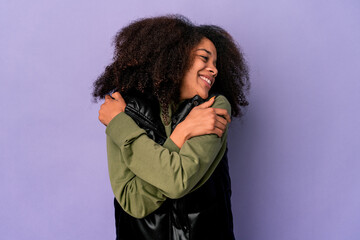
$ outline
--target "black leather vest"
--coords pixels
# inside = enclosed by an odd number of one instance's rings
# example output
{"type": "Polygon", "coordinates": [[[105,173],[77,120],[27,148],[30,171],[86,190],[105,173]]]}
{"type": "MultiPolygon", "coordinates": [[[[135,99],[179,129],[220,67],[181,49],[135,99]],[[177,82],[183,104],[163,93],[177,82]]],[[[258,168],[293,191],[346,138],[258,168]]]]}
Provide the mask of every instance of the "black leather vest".
{"type": "MultiPolygon", "coordinates": [[[[231,188],[226,150],[225,154],[212,175],[205,184],[196,190],[179,199],[167,199],[159,209],[144,218],[140,219],[135,218],[126,213],[121,207],[115,198],[114,200],[116,232],[116,240],[216,240],[234,240],[233,227],[233,223],[230,200],[231,194],[231,188]]],[[[137,94],[129,94],[123,97],[127,104],[125,111],[140,127],[146,130],[148,136],[161,145],[165,142],[166,138],[165,130],[160,118],[160,112],[158,102],[152,98],[137,94]]],[[[193,107],[198,105],[206,101],[195,95],[194,98],[184,101],[172,117],[172,130],[186,117],[193,107]]]]}

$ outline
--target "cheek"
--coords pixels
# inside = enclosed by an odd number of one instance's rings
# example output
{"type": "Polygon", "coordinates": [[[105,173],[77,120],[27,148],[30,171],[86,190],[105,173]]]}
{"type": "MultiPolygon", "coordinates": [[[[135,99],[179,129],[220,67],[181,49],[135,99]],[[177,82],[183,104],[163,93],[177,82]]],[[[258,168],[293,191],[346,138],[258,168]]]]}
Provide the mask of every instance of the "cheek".
{"type": "Polygon", "coordinates": [[[185,80],[187,85],[195,84],[193,83],[196,81],[197,73],[194,71],[189,71],[186,75],[186,76],[185,80]]]}

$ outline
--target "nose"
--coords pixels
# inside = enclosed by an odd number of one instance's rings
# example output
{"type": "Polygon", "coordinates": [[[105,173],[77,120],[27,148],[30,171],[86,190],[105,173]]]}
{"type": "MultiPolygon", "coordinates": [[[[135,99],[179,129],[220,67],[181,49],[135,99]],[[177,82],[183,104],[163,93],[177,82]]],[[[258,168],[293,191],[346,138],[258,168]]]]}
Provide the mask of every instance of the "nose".
{"type": "Polygon", "coordinates": [[[215,78],[217,76],[218,72],[217,67],[216,69],[215,65],[212,65],[208,67],[208,71],[211,72],[213,77],[215,78]]]}

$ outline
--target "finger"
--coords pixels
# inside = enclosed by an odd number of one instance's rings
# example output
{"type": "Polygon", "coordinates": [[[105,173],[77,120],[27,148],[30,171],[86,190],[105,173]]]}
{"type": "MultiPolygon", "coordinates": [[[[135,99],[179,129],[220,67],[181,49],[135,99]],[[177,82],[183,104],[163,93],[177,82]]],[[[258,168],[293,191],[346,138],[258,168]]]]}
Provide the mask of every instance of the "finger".
{"type": "Polygon", "coordinates": [[[198,108],[207,108],[211,107],[214,102],[215,98],[215,96],[211,98],[207,101],[199,105],[198,108]]]}
{"type": "Polygon", "coordinates": [[[217,123],[222,125],[224,129],[225,129],[228,123],[227,120],[220,116],[218,116],[217,115],[216,120],[217,123]]]}
{"type": "Polygon", "coordinates": [[[226,125],[221,124],[223,123],[217,122],[216,122],[214,126],[215,131],[217,129],[223,132],[226,130],[226,125]]]}
{"type": "Polygon", "coordinates": [[[109,95],[106,95],[105,98],[105,102],[109,102],[110,101],[114,99],[109,95]]]}
{"type": "Polygon", "coordinates": [[[222,116],[230,123],[231,121],[230,115],[228,113],[226,109],[216,108],[212,108],[214,109],[216,114],[222,116]]]}
{"type": "Polygon", "coordinates": [[[103,122],[103,119],[102,116],[103,118],[101,110],[99,110],[99,114],[98,119],[100,122],[103,122]]]}
{"type": "Polygon", "coordinates": [[[222,137],[223,133],[223,130],[222,130],[218,128],[214,128],[214,131],[213,129],[212,133],[217,135],[218,137],[222,137]]]}
{"type": "Polygon", "coordinates": [[[113,98],[118,101],[124,101],[120,93],[118,92],[114,92],[112,95],[113,98]]]}

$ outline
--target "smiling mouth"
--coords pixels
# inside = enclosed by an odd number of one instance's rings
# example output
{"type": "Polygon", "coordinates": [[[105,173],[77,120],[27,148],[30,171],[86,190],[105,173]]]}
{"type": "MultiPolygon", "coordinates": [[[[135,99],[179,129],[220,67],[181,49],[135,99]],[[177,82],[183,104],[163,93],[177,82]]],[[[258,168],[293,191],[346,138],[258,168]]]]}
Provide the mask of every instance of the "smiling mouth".
{"type": "Polygon", "coordinates": [[[205,82],[209,84],[210,88],[212,84],[212,81],[208,78],[204,76],[201,75],[200,78],[205,81],[205,82]]]}

